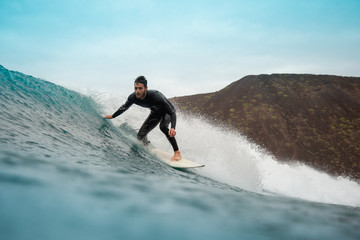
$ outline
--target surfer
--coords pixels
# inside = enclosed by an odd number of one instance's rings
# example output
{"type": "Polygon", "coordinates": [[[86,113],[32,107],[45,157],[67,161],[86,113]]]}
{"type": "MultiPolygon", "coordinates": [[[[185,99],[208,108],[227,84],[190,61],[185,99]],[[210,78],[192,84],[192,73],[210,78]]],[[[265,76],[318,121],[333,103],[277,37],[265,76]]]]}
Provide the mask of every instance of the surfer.
{"type": "Polygon", "coordinates": [[[175,137],[176,133],[175,129],[176,125],[176,112],[174,107],[168,99],[160,92],[156,90],[148,90],[146,77],[140,76],[135,79],[134,86],[134,93],[130,94],[127,100],[114,114],[105,116],[104,119],[111,119],[115,118],[127,110],[133,104],[135,104],[145,108],[149,108],[151,111],[149,115],[141,127],[136,137],[146,145],[150,142],[147,139],[147,134],[152,130],[160,123],[160,127],[161,131],[165,134],[168,140],[172,146],[174,151],[174,156],[170,159],[173,161],[177,161],[182,158],[175,137]],[[171,122],[170,130],[168,127],[171,122]]]}

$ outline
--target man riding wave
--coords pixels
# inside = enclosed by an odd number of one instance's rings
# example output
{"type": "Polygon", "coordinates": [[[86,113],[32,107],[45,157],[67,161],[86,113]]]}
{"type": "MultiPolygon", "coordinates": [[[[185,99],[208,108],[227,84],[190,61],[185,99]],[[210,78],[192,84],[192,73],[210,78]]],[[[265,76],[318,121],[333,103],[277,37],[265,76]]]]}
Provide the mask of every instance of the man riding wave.
{"type": "Polygon", "coordinates": [[[176,111],[174,107],[168,99],[160,92],[156,90],[148,90],[146,77],[140,76],[135,79],[134,86],[134,93],[130,94],[127,100],[114,114],[105,116],[104,119],[110,119],[115,118],[120,115],[128,109],[133,104],[135,104],[145,108],[149,108],[151,111],[149,115],[141,127],[136,137],[146,145],[150,142],[147,139],[147,134],[152,130],[160,123],[160,129],[165,135],[172,146],[174,151],[174,156],[170,159],[173,161],[177,161],[182,158],[175,137],[176,133],[175,129],[176,125],[176,111]],[[168,127],[171,122],[170,130],[168,127]]]}

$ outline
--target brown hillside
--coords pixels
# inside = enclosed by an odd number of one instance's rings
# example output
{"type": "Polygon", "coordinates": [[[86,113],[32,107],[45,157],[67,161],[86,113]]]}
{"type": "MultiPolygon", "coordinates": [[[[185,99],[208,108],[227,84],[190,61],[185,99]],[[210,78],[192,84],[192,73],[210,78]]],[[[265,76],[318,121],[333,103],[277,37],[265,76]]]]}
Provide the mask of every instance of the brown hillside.
{"type": "Polygon", "coordinates": [[[344,175],[360,180],[360,78],[323,75],[285,74],[273,74],[270,75],[247,76],[231,84],[218,92],[173,98],[172,100],[180,110],[209,116],[215,121],[228,124],[235,128],[255,142],[270,151],[278,159],[284,161],[298,160],[316,168],[335,175],[344,175]]]}

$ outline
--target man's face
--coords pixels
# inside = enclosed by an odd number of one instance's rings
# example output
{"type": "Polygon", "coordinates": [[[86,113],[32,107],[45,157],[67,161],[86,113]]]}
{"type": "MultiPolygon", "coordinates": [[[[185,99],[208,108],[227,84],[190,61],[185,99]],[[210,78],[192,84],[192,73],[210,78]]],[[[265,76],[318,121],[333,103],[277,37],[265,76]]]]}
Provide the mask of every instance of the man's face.
{"type": "Polygon", "coordinates": [[[137,98],[142,100],[146,97],[147,91],[147,87],[144,87],[144,85],[140,83],[135,83],[134,86],[136,97],[137,98]]]}

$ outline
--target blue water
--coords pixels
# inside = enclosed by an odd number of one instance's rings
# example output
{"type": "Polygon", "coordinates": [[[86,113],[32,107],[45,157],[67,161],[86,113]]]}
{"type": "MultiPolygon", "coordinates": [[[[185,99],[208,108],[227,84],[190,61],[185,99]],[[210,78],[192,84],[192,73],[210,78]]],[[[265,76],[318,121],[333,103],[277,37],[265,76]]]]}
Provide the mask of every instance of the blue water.
{"type": "MultiPolygon", "coordinates": [[[[147,111],[135,107],[115,121],[103,120],[104,113],[111,114],[121,103],[112,97],[100,95],[88,96],[39,79],[0,67],[0,235],[2,240],[33,239],[258,239],[360,239],[360,184],[344,178],[335,178],[301,165],[281,165],[259,148],[250,143],[242,136],[205,123],[199,118],[189,118],[179,114],[178,141],[184,155],[195,161],[207,164],[205,168],[191,171],[178,171],[163,164],[135,139],[136,130],[147,115],[147,111]]],[[[154,146],[169,150],[169,145],[156,128],[150,136],[154,146]]]]}

